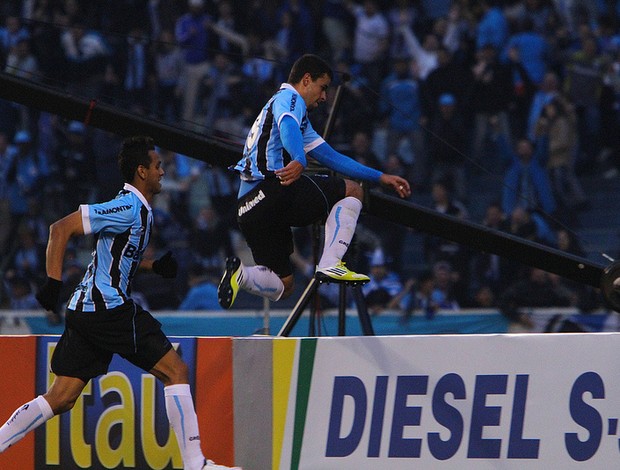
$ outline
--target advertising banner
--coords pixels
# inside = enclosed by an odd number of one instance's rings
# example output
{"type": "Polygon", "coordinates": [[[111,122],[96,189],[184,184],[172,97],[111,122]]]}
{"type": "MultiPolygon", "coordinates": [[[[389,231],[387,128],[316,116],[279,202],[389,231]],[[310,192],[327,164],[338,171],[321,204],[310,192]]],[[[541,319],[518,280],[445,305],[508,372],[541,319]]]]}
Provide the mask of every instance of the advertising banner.
{"type": "Polygon", "coordinates": [[[289,397],[281,448],[272,468],[287,469],[402,469],[421,468],[444,469],[526,469],[530,468],[593,469],[620,468],[619,426],[620,408],[620,366],[616,358],[620,345],[620,334],[597,334],[500,335],[327,338],[299,340],[296,346],[280,348],[280,353],[296,359],[288,389],[289,397]]]}

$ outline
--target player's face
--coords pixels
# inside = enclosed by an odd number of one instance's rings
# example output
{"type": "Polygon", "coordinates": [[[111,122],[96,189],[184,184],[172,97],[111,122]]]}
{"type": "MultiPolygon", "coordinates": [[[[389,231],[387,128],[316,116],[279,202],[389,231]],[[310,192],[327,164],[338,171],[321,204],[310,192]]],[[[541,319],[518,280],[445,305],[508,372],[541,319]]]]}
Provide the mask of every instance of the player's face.
{"type": "Polygon", "coordinates": [[[304,100],[308,109],[314,109],[322,102],[326,101],[326,92],[331,81],[328,75],[324,74],[316,80],[313,80],[308,73],[302,80],[304,85],[304,100]]]}
{"type": "Polygon", "coordinates": [[[147,178],[146,178],[149,189],[151,190],[153,194],[158,194],[161,190],[161,179],[164,175],[164,171],[162,166],[162,162],[161,158],[159,154],[156,150],[150,150],[149,154],[151,161],[150,165],[147,169],[147,178]]]}

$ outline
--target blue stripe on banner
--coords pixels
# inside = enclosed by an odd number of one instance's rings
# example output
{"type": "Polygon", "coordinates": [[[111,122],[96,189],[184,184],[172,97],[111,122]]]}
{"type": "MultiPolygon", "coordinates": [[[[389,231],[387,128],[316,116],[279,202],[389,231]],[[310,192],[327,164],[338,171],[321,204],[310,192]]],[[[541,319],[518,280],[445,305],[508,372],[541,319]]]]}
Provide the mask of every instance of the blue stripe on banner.
{"type": "MultiPolygon", "coordinates": [[[[403,322],[400,316],[387,314],[371,318],[373,326],[376,335],[432,334],[471,333],[506,333],[508,329],[508,321],[500,314],[462,314],[456,315],[437,315],[431,320],[415,316],[407,322],[403,322]]],[[[208,316],[199,314],[194,316],[179,312],[169,315],[158,315],[155,311],[154,316],[162,323],[164,332],[170,336],[246,336],[255,334],[263,328],[263,317],[254,315],[240,316],[208,316]]],[[[26,317],[26,321],[33,334],[62,334],[63,326],[50,326],[44,317],[26,317]]],[[[321,330],[324,335],[338,335],[338,320],[336,316],[324,315],[321,319],[321,330]]],[[[307,336],[309,325],[308,315],[301,315],[290,336],[307,336]]],[[[346,335],[361,335],[362,331],[358,319],[354,317],[347,317],[346,335]]],[[[271,315],[269,324],[272,335],[280,330],[287,317],[271,315]]]]}

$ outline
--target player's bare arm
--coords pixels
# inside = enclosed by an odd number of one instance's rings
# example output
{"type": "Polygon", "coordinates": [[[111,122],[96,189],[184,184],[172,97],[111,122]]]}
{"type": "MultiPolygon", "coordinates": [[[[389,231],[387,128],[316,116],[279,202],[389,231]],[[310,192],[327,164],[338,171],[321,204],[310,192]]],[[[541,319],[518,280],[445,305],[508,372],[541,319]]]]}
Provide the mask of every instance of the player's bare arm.
{"type": "Polygon", "coordinates": [[[71,237],[84,234],[81,212],[79,209],[54,223],[50,227],[50,232],[46,252],[46,269],[48,277],[58,280],[62,279],[62,270],[65,251],[68,241],[71,237]]]}

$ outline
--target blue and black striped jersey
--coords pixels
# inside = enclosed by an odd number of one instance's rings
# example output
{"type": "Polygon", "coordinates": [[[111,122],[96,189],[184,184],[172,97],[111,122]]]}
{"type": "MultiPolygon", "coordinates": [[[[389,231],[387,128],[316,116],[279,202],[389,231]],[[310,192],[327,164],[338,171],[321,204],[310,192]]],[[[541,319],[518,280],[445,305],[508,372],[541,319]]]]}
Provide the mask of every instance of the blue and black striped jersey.
{"type": "Polygon", "coordinates": [[[279,128],[282,118],[287,115],[292,116],[299,125],[303,138],[304,151],[308,153],[324,142],[323,138],[314,130],[308,118],[306,104],[296,90],[290,84],[284,83],[281,87],[266,104],[252,126],[246,139],[243,156],[241,160],[236,164],[235,169],[240,172],[241,179],[247,181],[255,181],[269,178],[275,170],[282,168],[291,161],[291,157],[283,147],[279,128]]]}
{"type": "Polygon", "coordinates": [[[80,206],[84,234],[95,234],[96,246],[92,259],[82,280],[69,300],[68,309],[85,312],[100,311],[120,306],[129,299],[131,281],[140,263],[144,251],[149,241],[153,220],[152,210],[145,198],[135,187],[126,183],[115,199],[104,203],[80,206]]]}

